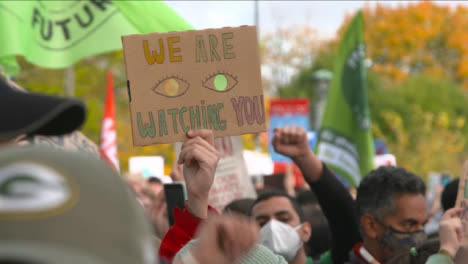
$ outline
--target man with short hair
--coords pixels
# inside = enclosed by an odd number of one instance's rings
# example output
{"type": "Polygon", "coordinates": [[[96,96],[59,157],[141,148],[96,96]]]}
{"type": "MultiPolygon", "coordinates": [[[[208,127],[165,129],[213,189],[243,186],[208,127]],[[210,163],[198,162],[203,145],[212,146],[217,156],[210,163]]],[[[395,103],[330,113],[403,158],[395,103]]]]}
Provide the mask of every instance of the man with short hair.
{"type": "MultiPolygon", "coordinates": [[[[398,168],[381,168],[370,173],[362,182],[358,190],[357,204],[359,209],[359,215],[355,208],[356,204],[347,190],[330,170],[317,158],[309,147],[306,132],[303,128],[287,126],[274,130],[273,146],[278,153],[290,157],[302,171],[305,179],[315,193],[324,213],[328,220],[332,236],[332,244],[331,251],[323,255],[320,259],[320,264],[329,263],[339,264],[344,263],[360,264],[385,262],[397,254],[408,249],[424,239],[420,232],[427,218],[427,213],[424,196],[425,189],[423,181],[415,175],[398,168]],[[362,229],[363,241],[359,236],[362,229]],[[383,199],[384,203],[379,202],[383,199]]],[[[186,222],[174,225],[178,232],[166,237],[166,246],[163,240],[161,255],[170,258],[176,252],[191,238],[199,223],[200,219],[194,219],[196,212],[190,211],[180,217],[186,222]],[[186,231],[187,227],[193,229],[186,231]]],[[[292,203],[282,197],[276,198],[269,204],[267,217],[258,219],[264,222],[276,215],[277,204],[284,203],[281,207],[293,209],[292,203]]],[[[197,208],[203,208],[203,217],[207,216],[207,203],[198,203],[197,208]]],[[[254,207],[252,212],[260,210],[254,207]]],[[[298,220],[294,223],[300,224],[298,220]]]]}
{"type": "MultiPolygon", "coordinates": [[[[302,171],[307,181],[316,194],[325,214],[329,220],[331,231],[334,238],[331,251],[324,254],[321,258],[321,263],[344,263],[352,246],[360,241],[359,230],[355,215],[354,202],[346,189],[326,167],[320,162],[309,148],[306,134],[286,127],[281,129],[275,129],[275,134],[273,142],[276,151],[292,158],[302,171]]],[[[179,250],[193,238],[199,226],[213,209],[207,205],[208,193],[212,183],[212,176],[206,176],[201,183],[195,181],[187,182],[187,193],[203,191],[202,195],[192,195],[195,199],[188,198],[187,205],[184,211],[174,210],[175,224],[166,235],[161,244],[159,254],[163,259],[170,260],[176,255],[179,250]],[[195,182],[199,186],[192,186],[195,182]]],[[[294,227],[301,224],[299,214],[300,210],[294,210],[291,200],[281,197],[272,197],[275,206],[269,209],[275,211],[277,199],[282,201],[281,210],[288,208],[290,212],[294,211],[296,215],[294,222],[294,227]]],[[[306,228],[298,228],[304,231],[304,239],[309,237],[306,228]]],[[[276,225],[285,229],[294,228],[290,225],[276,225]]],[[[307,262],[307,258],[301,258],[302,264],[307,262]]],[[[276,213],[268,212],[269,218],[276,213]]],[[[266,205],[271,204],[268,198],[266,205]]],[[[289,235],[295,233],[287,231],[289,235]]]]}
{"type": "Polygon", "coordinates": [[[337,264],[346,263],[349,258],[349,253],[355,243],[360,241],[359,227],[354,202],[348,191],[336,177],[315,155],[309,146],[306,132],[303,128],[294,126],[286,126],[274,129],[274,136],[272,142],[275,151],[292,159],[302,172],[304,178],[316,195],[319,203],[329,223],[330,231],[332,237],[331,250],[323,254],[320,258],[320,263],[324,264],[332,263],[337,264]]]}
{"type": "Polygon", "coordinates": [[[251,217],[256,221],[260,228],[260,243],[267,247],[275,253],[284,257],[289,264],[298,264],[311,263],[312,259],[307,258],[303,244],[308,241],[311,235],[311,230],[310,223],[305,221],[303,212],[296,200],[285,193],[271,191],[261,194],[255,201],[250,210],[251,217]]]}
{"type": "Polygon", "coordinates": [[[427,221],[427,212],[425,194],[426,189],[424,183],[421,178],[410,172],[402,168],[392,167],[380,167],[367,175],[361,182],[358,188],[356,203],[360,225],[363,237],[363,243],[356,251],[356,256],[365,260],[365,252],[367,252],[380,262],[385,263],[398,253],[408,251],[413,247],[420,244],[426,239],[424,231],[424,226],[427,221]]]}
{"type": "MultiPolygon", "coordinates": [[[[384,263],[397,254],[407,250],[425,240],[423,227],[427,220],[427,211],[425,199],[425,185],[421,178],[401,168],[389,167],[382,167],[369,173],[362,181],[358,187],[356,203],[358,210],[354,212],[349,211],[349,204],[353,203],[352,198],[348,195],[341,194],[334,175],[323,165],[308,147],[306,132],[302,127],[287,127],[276,129],[273,144],[278,153],[291,157],[301,170],[317,197],[329,222],[333,238],[332,249],[332,258],[322,259],[322,263],[344,263],[343,249],[351,250],[349,242],[343,234],[347,229],[341,229],[341,235],[338,231],[342,225],[354,229],[355,227],[353,223],[357,218],[359,225],[358,230],[347,230],[352,234],[360,230],[363,237],[363,243],[355,244],[354,249],[350,252],[349,263],[384,263]],[[340,207],[348,211],[342,213],[336,211],[333,207],[340,207]],[[337,247],[342,252],[336,252],[337,247]],[[335,217],[339,213],[341,217],[335,217]]],[[[353,236],[354,241],[357,236],[353,236]]]]}

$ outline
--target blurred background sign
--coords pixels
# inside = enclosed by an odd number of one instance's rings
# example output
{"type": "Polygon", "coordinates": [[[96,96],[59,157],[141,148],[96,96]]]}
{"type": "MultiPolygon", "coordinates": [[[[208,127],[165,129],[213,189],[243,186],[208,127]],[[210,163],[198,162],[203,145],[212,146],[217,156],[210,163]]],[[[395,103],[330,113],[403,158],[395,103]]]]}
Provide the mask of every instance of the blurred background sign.
{"type": "Polygon", "coordinates": [[[140,174],[144,176],[144,178],[154,177],[158,177],[164,182],[171,182],[165,177],[164,170],[164,158],[161,156],[137,156],[129,158],[129,170],[130,174],[140,174]]]}
{"type": "Polygon", "coordinates": [[[275,152],[271,143],[274,133],[273,134],[274,129],[282,127],[286,125],[295,126],[300,126],[309,131],[310,127],[309,114],[310,109],[309,102],[309,98],[287,98],[283,99],[271,99],[270,104],[270,112],[269,143],[269,148],[271,155],[273,161],[292,161],[286,157],[275,152]]]}

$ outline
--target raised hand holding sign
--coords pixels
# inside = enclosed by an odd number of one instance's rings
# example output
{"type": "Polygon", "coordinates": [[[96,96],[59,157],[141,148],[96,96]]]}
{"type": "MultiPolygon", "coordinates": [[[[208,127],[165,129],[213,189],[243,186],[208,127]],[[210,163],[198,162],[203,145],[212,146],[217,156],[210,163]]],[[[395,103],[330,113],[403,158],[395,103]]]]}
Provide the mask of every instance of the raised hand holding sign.
{"type": "Polygon", "coordinates": [[[184,164],[183,172],[187,188],[188,206],[189,209],[192,214],[202,219],[207,217],[208,195],[214,180],[214,177],[217,165],[220,158],[220,153],[214,146],[214,138],[212,130],[199,130],[195,131],[191,130],[186,135],[190,138],[185,141],[178,159],[178,164],[184,164]]]}

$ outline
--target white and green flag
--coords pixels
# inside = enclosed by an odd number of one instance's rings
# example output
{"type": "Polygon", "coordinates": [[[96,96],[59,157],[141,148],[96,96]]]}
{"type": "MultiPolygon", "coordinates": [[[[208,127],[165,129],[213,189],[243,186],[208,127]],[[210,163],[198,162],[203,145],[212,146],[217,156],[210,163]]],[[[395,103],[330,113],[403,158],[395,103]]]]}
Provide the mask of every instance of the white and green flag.
{"type": "Polygon", "coordinates": [[[364,63],[365,57],[365,52],[362,11],[359,11],[349,25],[340,43],[337,55],[335,59],[333,77],[327,99],[327,103],[316,146],[317,156],[333,170],[354,186],[357,186],[364,175],[374,168],[374,149],[371,131],[371,123],[367,92],[366,77],[366,71],[364,63]]]}

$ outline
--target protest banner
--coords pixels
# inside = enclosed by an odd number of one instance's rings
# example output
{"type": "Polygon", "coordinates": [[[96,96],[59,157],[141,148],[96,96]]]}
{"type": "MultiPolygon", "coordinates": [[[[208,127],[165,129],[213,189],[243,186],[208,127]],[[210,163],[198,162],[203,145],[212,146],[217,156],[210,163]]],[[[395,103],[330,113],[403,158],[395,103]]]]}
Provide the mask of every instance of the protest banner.
{"type": "Polygon", "coordinates": [[[269,134],[270,138],[269,143],[269,148],[273,162],[282,161],[291,162],[290,158],[284,156],[274,151],[273,145],[271,144],[271,140],[274,134],[273,133],[274,129],[282,127],[286,125],[303,127],[307,132],[310,128],[309,114],[310,110],[309,103],[309,98],[283,98],[279,99],[270,99],[270,117],[269,134]]]}
{"type": "Polygon", "coordinates": [[[340,42],[337,54],[334,59],[334,71],[327,98],[327,103],[316,146],[317,157],[324,162],[339,175],[343,176],[353,186],[358,186],[362,177],[375,168],[374,159],[374,146],[371,128],[370,108],[368,102],[366,68],[364,63],[365,57],[364,32],[364,20],[360,10],[351,21],[340,42]]]}
{"type": "MultiPolygon", "coordinates": [[[[216,149],[222,154],[216,170],[214,182],[209,194],[209,205],[220,211],[229,203],[234,200],[242,198],[256,198],[256,193],[249,175],[248,175],[243,153],[243,146],[241,136],[229,136],[225,137],[216,138],[215,143],[216,149]]],[[[176,143],[175,148],[176,156],[178,157],[181,149],[182,143],[176,143]]]]}
{"type": "Polygon", "coordinates": [[[168,143],[186,140],[186,132],[191,129],[212,129],[216,137],[266,131],[264,106],[256,28],[252,26],[236,27],[231,27],[194,31],[142,34],[122,36],[132,126],[133,144],[139,146],[161,143],[168,143]]]}
{"type": "Polygon", "coordinates": [[[16,62],[15,55],[22,55],[28,61],[39,66],[49,68],[64,68],[72,65],[82,58],[123,48],[120,39],[122,35],[139,33],[162,32],[193,29],[192,27],[163,1],[112,1],[108,0],[92,1],[4,1],[0,2],[0,39],[9,41],[2,41],[0,52],[0,68],[4,68],[6,74],[13,75],[19,71],[19,67],[16,62]]]}
{"type": "Polygon", "coordinates": [[[130,174],[142,174],[144,178],[154,177],[163,178],[164,174],[164,158],[161,156],[134,156],[129,158],[129,170],[130,174]]]}
{"type": "Polygon", "coordinates": [[[462,222],[463,238],[462,245],[467,246],[468,246],[468,183],[467,185],[468,177],[468,160],[466,160],[463,165],[462,173],[459,180],[459,184],[457,196],[456,207],[462,208],[462,213],[461,211],[460,217],[462,222]]]}

